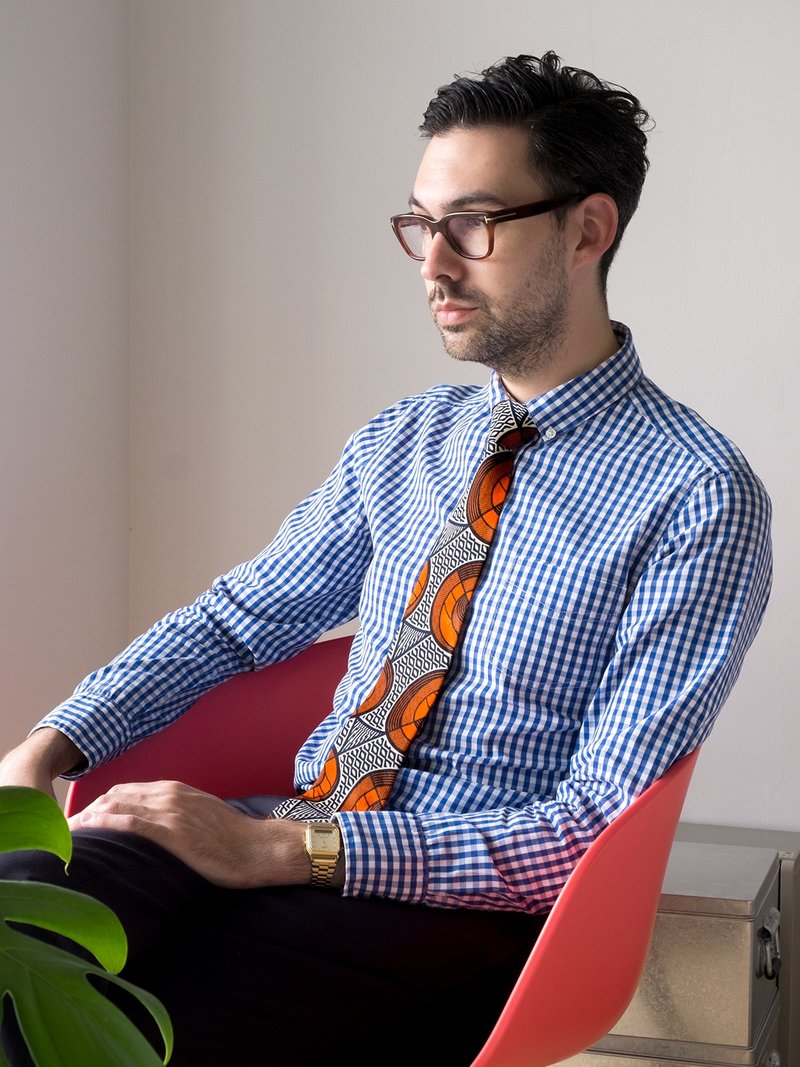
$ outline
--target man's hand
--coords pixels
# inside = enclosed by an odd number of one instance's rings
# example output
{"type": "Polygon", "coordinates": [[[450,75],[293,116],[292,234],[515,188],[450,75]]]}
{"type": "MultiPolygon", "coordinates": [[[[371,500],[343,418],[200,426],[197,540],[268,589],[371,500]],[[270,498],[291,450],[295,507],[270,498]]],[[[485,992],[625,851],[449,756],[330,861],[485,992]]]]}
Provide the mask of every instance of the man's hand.
{"type": "Polygon", "coordinates": [[[53,780],[62,773],[85,764],[85,759],[82,753],[66,736],[56,729],[46,727],[35,731],[21,744],[7,753],[0,763],[0,785],[32,786],[54,797],[53,780]]]}
{"type": "Polygon", "coordinates": [[[272,885],[307,884],[310,878],[310,862],[304,846],[304,828],[302,823],[289,820],[255,819],[238,811],[218,798],[177,782],[162,782],[118,784],[68,821],[72,830],[102,828],[136,833],[157,843],[211,882],[228,888],[250,888],[272,885]]]}

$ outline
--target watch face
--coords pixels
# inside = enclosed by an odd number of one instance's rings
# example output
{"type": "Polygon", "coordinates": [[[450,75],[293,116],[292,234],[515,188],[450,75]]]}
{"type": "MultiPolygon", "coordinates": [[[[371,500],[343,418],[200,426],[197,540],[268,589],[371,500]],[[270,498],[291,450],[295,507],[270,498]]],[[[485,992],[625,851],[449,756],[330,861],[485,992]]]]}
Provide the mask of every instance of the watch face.
{"type": "Polygon", "coordinates": [[[314,853],[326,853],[330,855],[337,855],[340,847],[338,827],[326,825],[310,825],[307,838],[309,850],[314,853]]]}

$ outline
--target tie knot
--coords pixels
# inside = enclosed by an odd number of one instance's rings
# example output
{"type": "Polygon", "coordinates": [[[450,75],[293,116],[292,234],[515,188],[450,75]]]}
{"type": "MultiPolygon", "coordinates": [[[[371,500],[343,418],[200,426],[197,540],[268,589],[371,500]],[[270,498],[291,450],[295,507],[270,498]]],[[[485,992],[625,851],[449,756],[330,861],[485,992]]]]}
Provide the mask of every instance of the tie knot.
{"type": "Polygon", "coordinates": [[[491,423],[486,444],[486,456],[505,451],[514,451],[524,444],[537,439],[539,435],[538,431],[525,406],[507,397],[492,408],[491,423]]]}

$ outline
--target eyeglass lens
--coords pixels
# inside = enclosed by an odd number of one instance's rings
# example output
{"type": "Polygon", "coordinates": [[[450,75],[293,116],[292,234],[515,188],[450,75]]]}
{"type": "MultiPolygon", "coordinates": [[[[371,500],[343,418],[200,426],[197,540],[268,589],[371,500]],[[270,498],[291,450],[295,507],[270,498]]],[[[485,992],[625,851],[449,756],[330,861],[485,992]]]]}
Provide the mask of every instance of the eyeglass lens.
{"type": "MultiPolygon", "coordinates": [[[[489,249],[489,229],[482,217],[471,213],[455,214],[443,220],[446,234],[450,242],[458,252],[468,257],[484,257],[489,249]]],[[[399,226],[401,238],[413,256],[425,258],[428,253],[432,239],[430,224],[423,217],[400,219],[399,226]]]]}

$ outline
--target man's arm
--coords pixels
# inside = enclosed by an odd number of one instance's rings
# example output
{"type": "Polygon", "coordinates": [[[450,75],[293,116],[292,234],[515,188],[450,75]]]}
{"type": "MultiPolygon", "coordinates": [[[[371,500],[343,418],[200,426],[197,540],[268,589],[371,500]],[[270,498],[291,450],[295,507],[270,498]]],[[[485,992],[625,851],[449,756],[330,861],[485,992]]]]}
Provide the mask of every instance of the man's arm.
{"type": "MultiPolygon", "coordinates": [[[[769,502],[760,484],[744,471],[710,476],[694,487],[644,566],[613,636],[613,651],[593,699],[585,709],[575,709],[582,719],[574,753],[554,794],[512,807],[462,813],[426,812],[339,813],[338,818],[349,860],[345,894],[385,896],[439,906],[541,911],[550,907],[578,858],[597,834],[676,759],[703,742],[732,686],[763,615],[770,584],[769,502]]],[[[536,737],[536,711],[531,709],[531,735],[536,737]]]]}
{"type": "MultiPolygon", "coordinates": [[[[124,650],[112,663],[91,675],[19,745],[0,760],[0,785],[27,785],[53,795],[52,781],[60,775],[73,777],[115,755],[174,720],[204,692],[231,675],[284,659],[311,643],[323,632],[355,615],[364,574],[371,557],[371,544],[354,460],[355,436],[327,481],[290,514],[272,544],[255,559],[217,580],[195,603],[164,618],[124,650]]],[[[214,797],[174,782],[118,786],[71,820],[72,828],[104,827],[137,832],[158,842],[215,883],[239,886],[308,883],[310,873],[303,824],[252,819],[214,797]]],[[[342,865],[333,884],[343,884],[342,865]]]]}
{"type": "MultiPolygon", "coordinates": [[[[323,632],[355,616],[363,577],[371,558],[371,543],[353,459],[351,443],[326,483],[293,510],[273,542],[257,557],[221,577],[191,605],[167,615],[106,666],[86,678],[71,697],[38,724],[60,731],[82,754],[80,771],[104,762],[175,720],[206,691],[233,675],[288,658],[317,639],[323,632]]],[[[31,758],[41,742],[13,753],[15,773],[33,774],[31,758]]],[[[76,762],[74,749],[57,761],[56,773],[71,773],[76,762]]]]}

